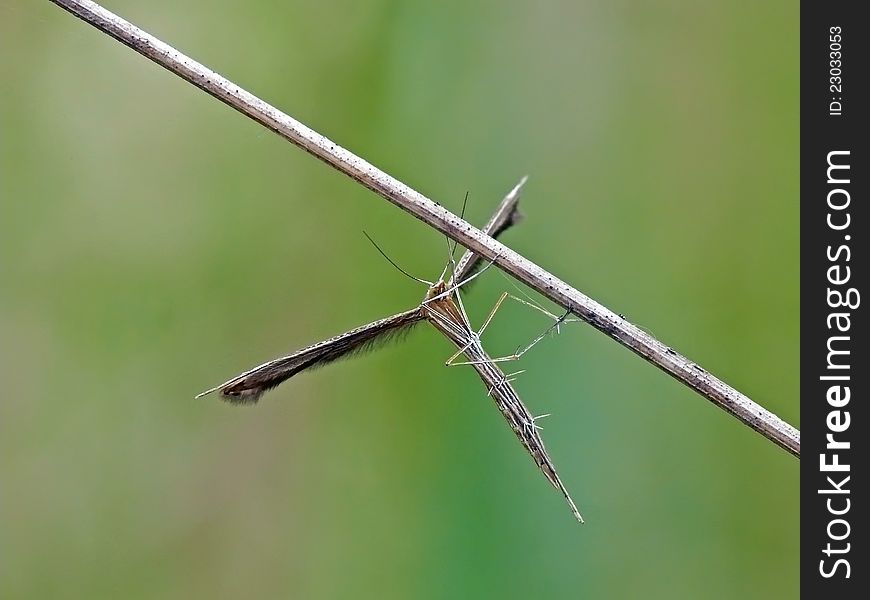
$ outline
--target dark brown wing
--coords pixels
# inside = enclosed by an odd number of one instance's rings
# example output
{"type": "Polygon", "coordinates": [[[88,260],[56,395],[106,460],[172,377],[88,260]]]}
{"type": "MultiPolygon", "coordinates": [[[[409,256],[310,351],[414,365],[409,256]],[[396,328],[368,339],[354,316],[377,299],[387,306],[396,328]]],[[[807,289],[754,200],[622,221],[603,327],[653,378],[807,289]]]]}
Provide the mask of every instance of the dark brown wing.
{"type": "Polygon", "coordinates": [[[198,398],[217,391],[223,399],[233,403],[248,404],[256,403],[262,394],[303,370],[318,367],[342,358],[348,357],[365,351],[380,343],[409,331],[411,327],[423,319],[419,307],[368,324],[302,349],[288,356],[272,360],[246,372],[218,386],[195,396],[198,398]]]}

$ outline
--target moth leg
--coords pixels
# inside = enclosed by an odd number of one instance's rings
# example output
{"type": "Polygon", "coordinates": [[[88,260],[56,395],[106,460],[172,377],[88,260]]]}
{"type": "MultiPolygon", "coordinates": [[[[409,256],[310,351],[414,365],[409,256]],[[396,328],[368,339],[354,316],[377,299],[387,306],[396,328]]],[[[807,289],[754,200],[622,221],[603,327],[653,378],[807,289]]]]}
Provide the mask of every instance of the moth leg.
{"type": "MultiPolygon", "coordinates": [[[[533,303],[507,293],[503,292],[479,331],[474,336],[478,340],[492,320],[495,314],[506,298],[510,298],[514,300],[541,312],[554,320],[553,324],[524,347],[520,347],[512,354],[494,358],[485,362],[505,362],[517,360],[553,331],[560,332],[561,324],[580,321],[577,319],[568,319],[570,312],[566,311],[562,316],[558,317],[545,309],[533,303]]],[[[470,345],[470,342],[458,351],[445,363],[449,366],[480,364],[484,361],[455,361],[470,345]]]]}

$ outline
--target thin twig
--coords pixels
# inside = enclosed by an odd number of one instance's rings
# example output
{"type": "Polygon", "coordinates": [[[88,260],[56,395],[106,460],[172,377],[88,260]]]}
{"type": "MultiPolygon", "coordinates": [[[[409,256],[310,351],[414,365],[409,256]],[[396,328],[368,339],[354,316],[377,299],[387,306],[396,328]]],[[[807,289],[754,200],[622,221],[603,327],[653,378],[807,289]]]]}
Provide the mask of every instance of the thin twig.
{"type": "Polygon", "coordinates": [[[421,194],[221,76],[95,3],[87,0],[51,0],[56,4],[285,138],[486,259],[495,261],[497,266],[622,344],[674,377],[767,438],[796,456],[800,457],[800,434],[798,430],[639,328],[558,278],[482,232],[421,194]]]}

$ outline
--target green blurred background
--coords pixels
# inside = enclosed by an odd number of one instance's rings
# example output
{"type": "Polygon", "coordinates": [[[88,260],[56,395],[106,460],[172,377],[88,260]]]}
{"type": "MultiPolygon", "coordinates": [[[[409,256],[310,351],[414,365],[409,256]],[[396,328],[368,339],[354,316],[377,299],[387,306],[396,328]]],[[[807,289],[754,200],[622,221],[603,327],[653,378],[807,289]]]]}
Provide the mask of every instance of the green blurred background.
{"type": "MultiPolygon", "coordinates": [[[[517,388],[534,413],[554,413],[542,423],[551,455],[588,521],[579,527],[506,427],[471,370],[442,367],[452,348],[428,326],[382,351],[298,376],[251,409],[192,395],[262,361],[413,305],[425,290],[390,268],[362,236],[364,228],[409,271],[428,279],[445,263],[444,238],[340,174],[47,2],[11,1],[0,6],[0,123],[2,402],[0,442],[3,598],[453,598],[457,597],[788,598],[798,594],[799,462],[591,327],[575,324],[525,356],[517,388]]],[[[113,1],[106,5],[455,211],[469,190],[468,219],[481,224],[520,175],[531,175],[521,204],[527,219],[503,240],[799,426],[798,7],[794,2],[403,2],[113,1]]],[[[497,317],[484,339],[492,354],[508,353],[548,324],[536,312],[512,305],[497,317]]],[[[493,269],[467,297],[473,321],[478,324],[509,281],[493,269]]]]}

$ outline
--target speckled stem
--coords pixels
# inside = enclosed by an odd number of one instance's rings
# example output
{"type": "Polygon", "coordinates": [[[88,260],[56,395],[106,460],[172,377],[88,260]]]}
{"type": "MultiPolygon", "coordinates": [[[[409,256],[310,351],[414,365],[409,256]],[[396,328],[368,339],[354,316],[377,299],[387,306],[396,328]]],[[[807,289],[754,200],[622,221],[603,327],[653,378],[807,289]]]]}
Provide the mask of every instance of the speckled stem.
{"type": "Polygon", "coordinates": [[[439,205],[374,166],[166,44],[89,0],[51,0],[56,4],[247,116],[312,154],[471,250],[490,260],[494,259],[497,266],[622,344],[683,383],[767,438],[796,456],[800,457],[800,434],[798,430],[672,349],[558,278],[477,229],[439,205]]]}

